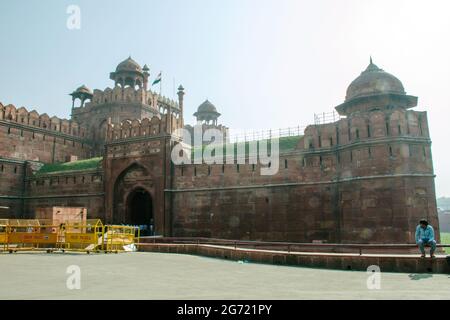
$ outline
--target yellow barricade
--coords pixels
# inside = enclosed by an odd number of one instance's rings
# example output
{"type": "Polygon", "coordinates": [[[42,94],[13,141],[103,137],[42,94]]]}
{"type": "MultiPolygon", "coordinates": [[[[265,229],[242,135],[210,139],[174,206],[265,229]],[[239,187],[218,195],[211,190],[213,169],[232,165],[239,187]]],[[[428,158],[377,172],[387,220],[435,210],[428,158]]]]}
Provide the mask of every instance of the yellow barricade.
{"type": "Polygon", "coordinates": [[[111,225],[107,225],[105,228],[105,234],[104,234],[106,249],[107,252],[132,251],[136,250],[135,249],[135,245],[139,240],[140,235],[140,231],[138,227],[131,226],[111,225]]]}
{"type": "Polygon", "coordinates": [[[116,225],[106,225],[105,227],[99,219],[90,219],[83,221],[68,221],[55,226],[51,220],[35,219],[0,219],[0,251],[9,251],[10,253],[20,251],[45,250],[48,252],[52,252],[56,250],[69,251],[98,252],[102,251],[106,252],[136,251],[135,244],[139,242],[140,232],[139,227],[116,225]]]}
{"type": "Polygon", "coordinates": [[[8,219],[6,226],[5,242],[4,249],[10,252],[29,250],[45,250],[49,252],[59,248],[59,227],[52,225],[50,221],[34,219],[8,219]]]}
{"type": "Polygon", "coordinates": [[[102,223],[99,219],[89,219],[84,222],[66,222],[60,226],[62,237],[61,236],[62,249],[65,250],[75,251],[96,252],[103,250],[104,242],[104,227],[102,223]]]}
{"type": "Polygon", "coordinates": [[[0,250],[5,251],[7,250],[8,244],[7,227],[8,229],[8,219],[0,219],[0,250]]]}

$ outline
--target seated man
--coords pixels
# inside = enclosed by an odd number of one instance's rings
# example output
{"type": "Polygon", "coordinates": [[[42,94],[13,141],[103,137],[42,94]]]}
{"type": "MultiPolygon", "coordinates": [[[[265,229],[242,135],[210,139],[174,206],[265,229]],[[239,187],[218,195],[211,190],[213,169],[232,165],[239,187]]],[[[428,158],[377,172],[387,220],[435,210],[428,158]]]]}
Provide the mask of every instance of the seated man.
{"type": "Polygon", "coordinates": [[[429,222],[425,219],[421,219],[418,226],[416,228],[415,239],[416,237],[416,242],[422,254],[421,257],[425,259],[425,245],[427,245],[431,247],[430,253],[430,257],[433,258],[435,257],[434,254],[436,247],[436,242],[434,238],[434,230],[432,226],[427,223],[429,222]]]}

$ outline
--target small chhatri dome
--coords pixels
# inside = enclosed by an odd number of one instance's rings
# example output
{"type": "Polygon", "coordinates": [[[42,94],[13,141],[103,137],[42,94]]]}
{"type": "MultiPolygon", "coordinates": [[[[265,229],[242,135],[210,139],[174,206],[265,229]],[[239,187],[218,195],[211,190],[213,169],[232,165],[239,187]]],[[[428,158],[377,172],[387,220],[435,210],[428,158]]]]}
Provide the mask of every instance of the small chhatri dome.
{"type": "Polygon", "coordinates": [[[79,87],[74,91],[68,95],[72,96],[72,109],[74,108],[74,104],[76,99],[78,99],[82,102],[81,103],[80,107],[83,107],[86,100],[88,100],[92,99],[93,95],[92,91],[91,91],[87,86],[83,85],[79,87]]]}
{"type": "Polygon", "coordinates": [[[129,57],[125,60],[118,64],[118,65],[116,68],[116,72],[137,72],[142,73],[143,71],[140,65],[130,57],[129,57]]]}
{"type": "Polygon", "coordinates": [[[91,88],[90,90],[87,86],[83,85],[82,86],[78,87],[75,92],[77,93],[81,93],[92,94],[91,88]]]}
{"type": "Polygon", "coordinates": [[[201,104],[198,108],[197,113],[202,112],[208,112],[217,113],[217,110],[215,106],[208,100],[207,100],[201,104]]]}
{"type": "Polygon", "coordinates": [[[372,62],[372,58],[370,58],[370,63],[364,72],[351,83],[347,90],[345,102],[356,98],[380,94],[387,94],[389,93],[406,95],[403,85],[399,79],[381,69],[372,62]]]}
{"type": "Polygon", "coordinates": [[[115,86],[127,87],[125,86],[134,87],[143,88],[146,90],[147,82],[149,75],[149,68],[145,64],[143,68],[135,61],[130,56],[125,60],[119,63],[116,68],[116,71],[110,73],[110,79],[115,81],[115,86]]]}
{"type": "Polygon", "coordinates": [[[197,121],[206,121],[204,122],[209,123],[212,121],[213,124],[217,124],[217,120],[220,115],[221,115],[213,104],[207,100],[204,102],[198,107],[197,112],[194,113],[194,115],[197,119],[197,121]]]}

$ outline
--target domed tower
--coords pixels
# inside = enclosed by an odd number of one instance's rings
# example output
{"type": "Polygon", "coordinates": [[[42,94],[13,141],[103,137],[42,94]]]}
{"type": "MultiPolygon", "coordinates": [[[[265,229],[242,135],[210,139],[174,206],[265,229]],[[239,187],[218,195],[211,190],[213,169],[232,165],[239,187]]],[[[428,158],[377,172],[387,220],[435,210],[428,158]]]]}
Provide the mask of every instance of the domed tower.
{"type": "MultiPolygon", "coordinates": [[[[198,108],[196,112],[193,114],[196,118],[197,122],[195,127],[201,127],[203,132],[209,129],[214,129],[218,130],[222,132],[224,142],[229,142],[229,131],[228,127],[218,123],[218,119],[221,115],[216,108],[209,100],[205,100],[198,108]]],[[[190,132],[191,140],[191,145],[195,144],[194,143],[193,139],[194,137],[194,127],[190,125],[186,125],[184,128],[190,132]]]]}
{"type": "Polygon", "coordinates": [[[149,69],[145,64],[143,68],[134,60],[129,57],[118,64],[114,72],[110,72],[110,77],[114,82],[114,87],[101,90],[96,89],[93,92],[84,85],[71,94],[74,101],[79,98],[82,104],[78,107],[75,107],[73,102],[72,113],[72,120],[82,123],[88,128],[88,134],[90,139],[94,141],[96,154],[101,154],[106,136],[106,132],[108,121],[115,123],[120,123],[126,120],[130,120],[148,118],[155,116],[160,116],[158,96],[146,89],[149,76],[149,69]],[[91,100],[87,103],[83,102],[88,99],[91,100]]]}
{"type": "Polygon", "coordinates": [[[221,114],[217,111],[216,107],[210,102],[207,100],[201,104],[198,108],[197,113],[196,111],[193,115],[197,118],[197,123],[204,123],[208,125],[212,125],[217,126],[217,121],[221,114]]]}
{"type": "Polygon", "coordinates": [[[110,72],[110,77],[114,82],[114,88],[107,87],[103,90],[96,89],[92,92],[87,86],[82,86],[72,93],[73,101],[77,99],[81,99],[81,106],[75,107],[73,102],[72,113],[72,120],[84,124],[88,129],[88,137],[93,141],[96,154],[102,154],[106,137],[108,123],[115,124],[119,124],[127,120],[135,120],[150,119],[154,117],[162,118],[166,119],[167,126],[171,131],[173,127],[181,127],[183,120],[182,108],[184,92],[184,88],[180,87],[178,93],[178,102],[163,96],[149,89],[147,89],[150,69],[147,65],[141,66],[134,60],[130,56],[117,65],[114,72],[110,72]],[[83,102],[88,99],[91,100],[86,103],[83,102]],[[168,114],[172,115],[169,117],[165,116],[168,114]]]}
{"type": "Polygon", "coordinates": [[[308,141],[313,141],[312,147],[324,148],[323,157],[332,149],[337,176],[336,180],[348,180],[336,184],[336,194],[341,206],[338,211],[340,215],[339,237],[341,242],[357,243],[414,243],[414,229],[421,217],[425,217],[434,227],[438,228],[438,219],[436,211],[434,176],[427,112],[411,109],[417,106],[418,98],[407,94],[401,80],[380,68],[370,59],[370,63],[364,71],[348,86],[344,102],[336,107],[339,114],[346,117],[334,123],[309,128],[308,141]],[[355,194],[352,190],[359,190],[355,194]]]}
{"type": "Polygon", "coordinates": [[[417,106],[418,97],[407,95],[400,80],[391,74],[386,72],[374,64],[371,57],[368,67],[348,86],[345,102],[335,108],[340,115],[347,116],[355,112],[390,109],[394,107],[409,108],[417,106]]]}
{"type": "Polygon", "coordinates": [[[119,86],[123,88],[128,86],[133,88],[138,87],[139,89],[143,88],[145,91],[147,86],[149,74],[149,69],[146,64],[143,68],[135,61],[130,57],[118,64],[115,72],[110,72],[110,79],[115,81],[115,86],[119,86]]]}

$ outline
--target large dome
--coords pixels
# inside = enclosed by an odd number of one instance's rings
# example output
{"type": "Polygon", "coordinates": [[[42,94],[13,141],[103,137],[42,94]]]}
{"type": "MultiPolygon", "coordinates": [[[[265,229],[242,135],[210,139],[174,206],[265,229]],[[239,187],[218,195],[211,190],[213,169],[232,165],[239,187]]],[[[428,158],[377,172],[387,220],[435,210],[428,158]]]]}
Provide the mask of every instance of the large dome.
{"type": "Polygon", "coordinates": [[[118,65],[116,68],[116,72],[137,72],[142,73],[142,69],[140,65],[130,57],[120,63],[118,65]]]}
{"type": "Polygon", "coordinates": [[[345,102],[359,97],[390,93],[405,95],[405,91],[401,81],[394,76],[377,67],[372,61],[372,58],[368,67],[350,85],[347,90],[345,102]]]}

